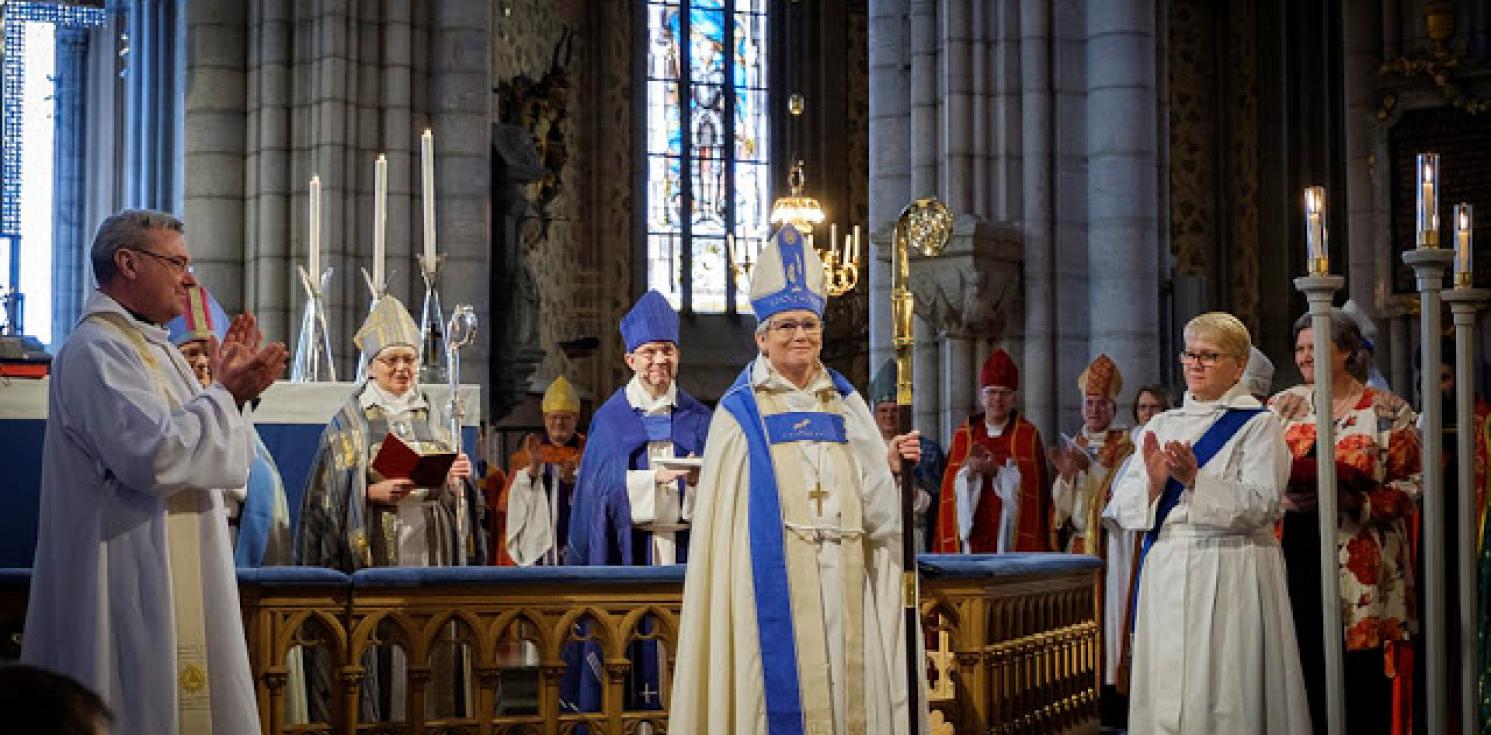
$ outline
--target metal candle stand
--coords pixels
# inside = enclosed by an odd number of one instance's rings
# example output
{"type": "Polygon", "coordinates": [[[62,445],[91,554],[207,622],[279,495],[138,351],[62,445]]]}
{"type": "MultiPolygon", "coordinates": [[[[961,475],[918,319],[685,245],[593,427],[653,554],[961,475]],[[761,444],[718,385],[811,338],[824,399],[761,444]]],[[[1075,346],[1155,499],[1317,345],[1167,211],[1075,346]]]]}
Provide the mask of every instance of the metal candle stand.
{"type": "Polygon", "coordinates": [[[445,380],[449,363],[442,364],[442,358],[446,352],[443,331],[445,324],[437,286],[445,260],[445,256],[436,256],[432,264],[427,256],[421,255],[419,259],[426,291],[421,312],[420,331],[422,339],[421,361],[418,378],[420,383],[438,383],[445,380]]]}
{"type": "Polygon", "coordinates": [[[329,292],[330,284],[334,269],[328,267],[319,275],[319,284],[302,265],[298,270],[307,297],[304,307],[299,337],[291,369],[290,381],[295,382],[336,382],[336,374],[325,310],[324,295],[329,292]]]}
{"type": "Polygon", "coordinates": [[[1439,398],[1441,313],[1441,292],[1445,275],[1454,258],[1454,252],[1434,247],[1421,247],[1402,253],[1403,262],[1414,269],[1420,295],[1421,379],[1422,473],[1423,483],[1422,524],[1423,532],[1422,555],[1425,580],[1421,587],[1426,631],[1425,714],[1430,735],[1442,735],[1446,730],[1446,659],[1447,654],[1444,573],[1444,506],[1442,471],[1439,459],[1442,455],[1443,423],[1439,398]]]}
{"type": "Polygon", "coordinates": [[[1316,421],[1317,492],[1320,536],[1320,564],[1322,616],[1328,731],[1333,734],[1344,732],[1343,624],[1341,615],[1336,537],[1337,529],[1337,505],[1333,416],[1331,411],[1333,389],[1327,356],[1331,354],[1332,306],[1334,294],[1345,284],[1342,276],[1319,275],[1295,278],[1294,284],[1308,299],[1314,340],[1315,374],[1313,399],[1316,421]]]}
{"type": "Polygon", "coordinates": [[[1475,325],[1478,313],[1491,299],[1491,290],[1457,287],[1444,293],[1442,299],[1449,304],[1454,326],[1456,350],[1455,380],[1457,457],[1458,533],[1459,640],[1457,648],[1459,654],[1461,685],[1461,733],[1476,732],[1477,650],[1475,633],[1478,629],[1477,614],[1476,543],[1477,539],[1474,473],[1477,435],[1480,429],[1474,421],[1474,383],[1475,325]]]}

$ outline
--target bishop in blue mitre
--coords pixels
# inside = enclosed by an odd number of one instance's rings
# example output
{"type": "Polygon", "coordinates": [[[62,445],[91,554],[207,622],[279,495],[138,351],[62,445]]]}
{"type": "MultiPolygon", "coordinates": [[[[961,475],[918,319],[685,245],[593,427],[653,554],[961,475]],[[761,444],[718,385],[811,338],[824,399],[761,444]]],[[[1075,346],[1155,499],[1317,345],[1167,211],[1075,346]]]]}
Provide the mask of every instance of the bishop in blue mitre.
{"type": "Polygon", "coordinates": [[[678,315],[660,293],[649,289],[623,318],[619,327],[626,347],[625,361],[634,376],[596,411],[590,425],[590,438],[582,456],[575,487],[567,558],[572,564],[667,565],[687,561],[688,525],[695,501],[689,468],[668,464],[668,460],[702,455],[710,414],[708,409],[677,386],[676,379],[680,356],[678,315]]]}
{"type": "MultiPolygon", "coordinates": [[[[675,384],[680,357],[678,316],[662,294],[650,289],[621,320],[620,331],[626,348],[625,361],[634,376],[595,412],[576,478],[571,509],[566,564],[668,566],[686,561],[697,471],[669,461],[702,455],[711,412],[675,384]]],[[[561,686],[561,705],[573,711],[598,711],[600,705],[599,650],[593,645],[574,644],[564,652],[569,666],[561,686]]],[[[625,696],[628,710],[660,709],[661,672],[666,669],[665,652],[652,641],[638,641],[629,648],[630,667],[625,696]]]]}
{"type": "Polygon", "coordinates": [[[670,709],[669,732],[800,735],[907,733],[912,712],[924,723],[923,681],[908,689],[906,677],[907,633],[903,616],[900,489],[893,477],[903,457],[917,459],[921,451],[917,432],[884,439],[867,404],[844,377],[821,364],[825,296],[823,263],[794,227],[784,226],[762,253],[752,273],[750,297],[758,322],[755,339],[759,353],[724,395],[712,422],[698,489],[670,709]]]}

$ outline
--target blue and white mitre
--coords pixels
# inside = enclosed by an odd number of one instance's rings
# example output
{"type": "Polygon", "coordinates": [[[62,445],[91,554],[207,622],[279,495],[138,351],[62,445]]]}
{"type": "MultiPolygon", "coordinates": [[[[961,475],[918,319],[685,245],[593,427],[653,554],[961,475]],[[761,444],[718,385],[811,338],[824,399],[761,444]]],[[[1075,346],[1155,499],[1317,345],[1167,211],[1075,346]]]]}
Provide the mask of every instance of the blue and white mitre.
{"type": "Polygon", "coordinates": [[[621,320],[620,329],[627,352],[632,352],[642,345],[651,342],[669,342],[677,344],[679,340],[679,319],[677,314],[664,296],[656,290],[649,290],[641,296],[633,307],[621,320]]]}
{"type": "Polygon", "coordinates": [[[763,322],[778,313],[794,310],[808,310],[822,317],[826,302],[826,292],[824,266],[815,249],[807,246],[805,238],[791,225],[784,225],[762,251],[751,273],[750,300],[758,322],[763,322]]]}

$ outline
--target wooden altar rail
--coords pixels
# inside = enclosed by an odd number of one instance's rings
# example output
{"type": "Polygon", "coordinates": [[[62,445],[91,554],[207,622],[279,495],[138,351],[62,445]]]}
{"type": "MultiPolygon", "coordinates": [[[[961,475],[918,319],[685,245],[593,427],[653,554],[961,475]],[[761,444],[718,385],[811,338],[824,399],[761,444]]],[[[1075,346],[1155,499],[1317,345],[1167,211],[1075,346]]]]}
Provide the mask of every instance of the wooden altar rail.
{"type": "MultiPolygon", "coordinates": [[[[670,688],[665,676],[659,694],[648,687],[628,698],[629,644],[641,639],[657,640],[671,663],[677,637],[683,568],[594,568],[375,569],[349,576],[313,567],[240,570],[240,588],[252,668],[266,735],[386,733],[562,735],[582,731],[620,735],[666,731],[666,709],[629,709],[637,701],[667,703],[670,688]],[[581,651],[586,638],[604,683],[595,712],[561,710],[567,652],[581,651]],[[382,722],[368,690],[382,689],[385,700],[395,678],[403,684],[403,718],[382,722]],[[378,659],[366,652],[399,649],[383,656],[381,676],[364,669],[378,659]],[[389,657],[399,655],[407,664],[389,669],[389,657]]],[[[1011,554],[999,556],[923,556],[920,565],[934,733],[1097,733],[1101,648],[1095,596],[1098,560],[1059,554],[1011,554]]],[[[8,636],[24,616],[27,569],[0,571],[0,636],[8,636]]]]}

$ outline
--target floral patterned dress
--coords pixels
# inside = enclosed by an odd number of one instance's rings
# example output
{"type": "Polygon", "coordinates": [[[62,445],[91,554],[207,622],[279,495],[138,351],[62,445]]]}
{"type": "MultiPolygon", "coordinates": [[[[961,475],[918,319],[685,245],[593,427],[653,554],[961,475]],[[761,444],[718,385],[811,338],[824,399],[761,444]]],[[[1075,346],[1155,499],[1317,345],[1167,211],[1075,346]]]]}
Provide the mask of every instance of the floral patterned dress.
{"type": "MultiPolygon", "coordinates": [[[[1388,641],[1407,640],[1416,624],[1412,559],[1407,520],[1416,512],[1421,493],[1420,439],[1415,427],[1415,411],[1395,395],[1368,387],[1350,411],[1335,423],[1338,486],[1359,495],[1360,508],[1338,512],[1337,541],[1340,569],[1339,581],[1347,651],[1376,649],[1388,641]]],[[[1284,439],[1295,460],[1313,457],[1316,433],[1312,386],[1302,385],[1285,390],[1270,400],[1270,406],[1285,423],[1284,439]]]]}

